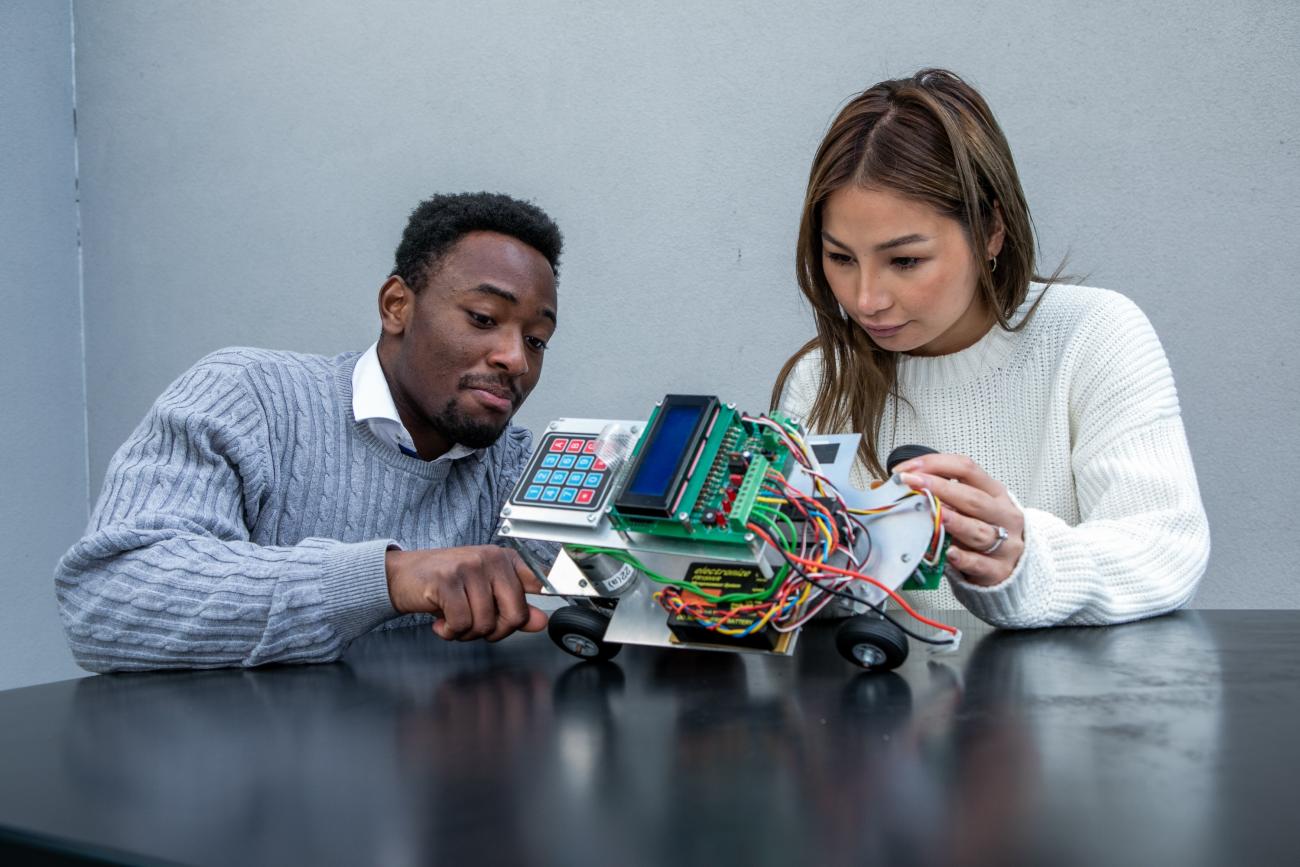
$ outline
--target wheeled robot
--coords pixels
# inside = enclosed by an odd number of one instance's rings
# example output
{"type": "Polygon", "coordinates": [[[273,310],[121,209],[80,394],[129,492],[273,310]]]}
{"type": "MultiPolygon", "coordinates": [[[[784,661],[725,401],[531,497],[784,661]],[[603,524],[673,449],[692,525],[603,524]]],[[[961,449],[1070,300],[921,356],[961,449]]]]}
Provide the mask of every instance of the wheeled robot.
{"type": "MultiPolygon", "coordinates": [[[[859,435],[807,435],[797,419],[778,413],[752,416],[712,395],[669,395],[656,404],[648,420],[565,418],[551,422],[502,511],[498,534],[515,544],[549,593],[569,602],[550,616],[549,635],[567,653],[591,661],[611,659],[625,645],[789,655],[794,652],[800,629],[815,617],[841,617],[835,645],[849,663],[877,672],[896,668],[909,656],[909,635],[943,650],[957,647],[960,631],[917,614],[897,591],[935,589],[942,577],[948,542],[940,520],[941,503],[928,491],[913,490],[893,476],[862,491],[849,483],[859,435]],[[527,540],[561,544],[554,566],[547,569],[527,540]]],[[[929,451],[925,447],[903,446],[891,453],[888,466],[929,451]]]]}

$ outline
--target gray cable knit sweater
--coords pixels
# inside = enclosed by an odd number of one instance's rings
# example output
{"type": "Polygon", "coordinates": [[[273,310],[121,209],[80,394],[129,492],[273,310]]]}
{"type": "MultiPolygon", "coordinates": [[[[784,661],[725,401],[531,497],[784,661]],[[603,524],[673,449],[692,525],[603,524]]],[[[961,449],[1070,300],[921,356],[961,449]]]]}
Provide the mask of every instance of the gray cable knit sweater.
{"type": "MultiPolygon", "coordinates": [[[[512,425],[494,445],[462,459],[429,463],[388,448],[352,416],[351,374],[358,352],[331,358],[237,347],[208,355],[170,386],[112,460],[86,535],[59,562],[54,580],[64,626],[77,662],[92,671],[209,667],[335,660],[354,638],[398,616],[388,597],[384,555],[390,544],[412,549],[493,543],[498,512],[531,452],[531,433],[512,425]]],[[[554,549],[537,551],[549,563],[554,549]]]]}

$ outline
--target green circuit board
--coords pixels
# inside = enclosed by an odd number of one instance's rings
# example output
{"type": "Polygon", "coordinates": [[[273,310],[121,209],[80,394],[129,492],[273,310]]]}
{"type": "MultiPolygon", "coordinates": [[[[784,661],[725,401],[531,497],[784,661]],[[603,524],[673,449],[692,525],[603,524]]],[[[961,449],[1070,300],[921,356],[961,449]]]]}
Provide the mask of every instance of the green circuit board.
{"type": "MultiPolygon", "coordinates": [[[[699,438],[676,457],[686,472],[662,502],[673,504],[660,515],[639,514],[621,507],[618,500],[609,516],[616,527],[624,530],[667,537],[744,544],[751,515],[771,469],[784,475],[789,472],[795,459],[779,433],[764,424],[745,420],[732,406],[718,404],[699,438]]],[[[635,467],[638,458],[654,448],[655,436],[664,436],[656,422],[670,404],[658,405],[630,458],[635,467]]],[[[788,422],[789,418],[774,413],[773,418],[788,422]]],[[[635,481],[635,470],[626,489],[635,481]]]]}
{"type": "Polygon", "coordinates": [[[937,590],[942,581],[947,552],[950,542],[946,538],[935,565],[931,566],[923,562],[899,588],[906,591],[921,590],[937,590]]]}

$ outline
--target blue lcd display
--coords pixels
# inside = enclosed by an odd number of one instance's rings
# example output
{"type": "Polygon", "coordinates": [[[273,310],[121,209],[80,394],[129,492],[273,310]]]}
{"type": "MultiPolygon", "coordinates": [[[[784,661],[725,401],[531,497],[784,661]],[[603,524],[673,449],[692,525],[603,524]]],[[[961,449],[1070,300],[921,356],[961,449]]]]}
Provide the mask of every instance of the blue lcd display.
{"type": "Polygon", "coordinates": [[[659,426],[655,439],[647,445],[636,475],[624,492],[638,496],[661,497],[665,495],[678,467],[684,458],[684,452],[691,438],[691,434],[706,407],[701,405],[691,406],[674,405],[668,407],[659,426]]]}

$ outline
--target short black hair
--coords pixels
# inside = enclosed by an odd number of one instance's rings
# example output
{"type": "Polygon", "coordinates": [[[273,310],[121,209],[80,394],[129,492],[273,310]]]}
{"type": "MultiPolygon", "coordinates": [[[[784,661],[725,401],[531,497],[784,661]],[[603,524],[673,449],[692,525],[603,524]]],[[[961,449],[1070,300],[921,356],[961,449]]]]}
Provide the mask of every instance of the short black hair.
{"type": "Polygon", "coordinates": [[[395,264],[390,276],[398,276],[416,292],[421,291],[432,268],[462,236],[475,231],[493,231],[510,236],[534,248],[545,257],[556,275],[563,244],[562,234],[553,220],[537,206],[499,193],[478,192],[436,195],[420,203],[412,212],[395,255],[395,264]]]}

